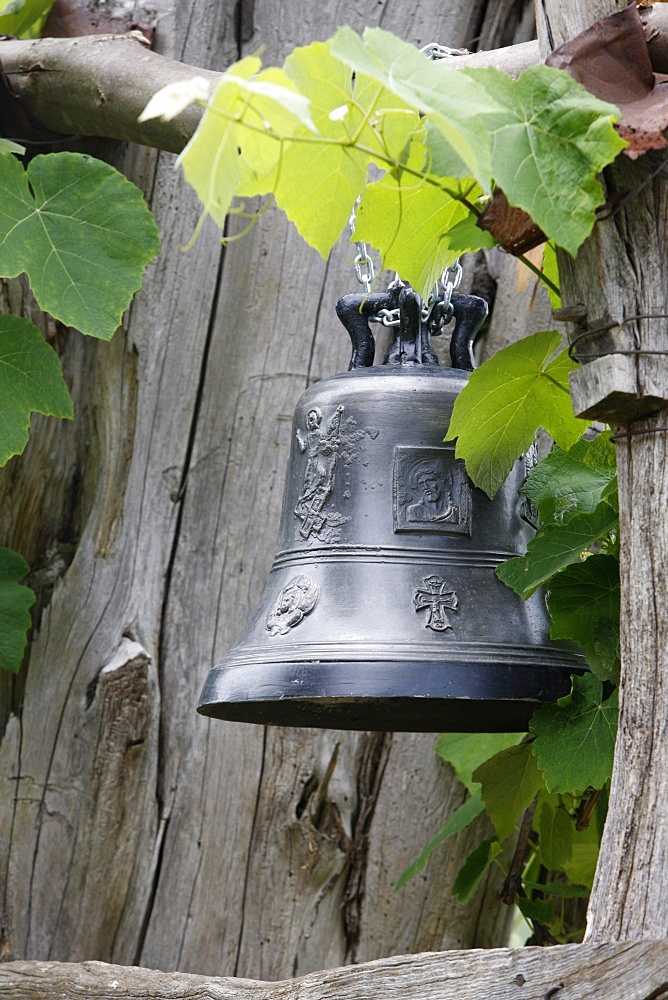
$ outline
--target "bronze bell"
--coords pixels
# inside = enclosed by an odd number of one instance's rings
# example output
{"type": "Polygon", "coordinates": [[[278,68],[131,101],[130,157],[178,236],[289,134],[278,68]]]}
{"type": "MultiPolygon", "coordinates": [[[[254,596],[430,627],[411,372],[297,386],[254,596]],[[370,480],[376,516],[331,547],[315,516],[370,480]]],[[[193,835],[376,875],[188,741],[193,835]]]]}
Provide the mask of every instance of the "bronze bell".
{"type": "Polygon", "coordinates": [[[527,475],[527,461],[520,459],[493,501],[472,485],[452,445],[442,443],[452,407],[473,366],[472,342],[488,311],[485,301],[473,296],[453,295],[447,306],[441,299],[427,316],[418,295],[401,285],[384,292],[342,298],[336,308],[354,343],[350,370],[309,387],[297,404],[276,558],[258,608],[237,645],[209,672],[197,710],[206,716],[246,722],[341,729],[413,731],[524,731],[535,708],[569,693],[571,672],[581,672],[585,661],[573,648],[549,640],[549,621],[541,591],[524,602],[494,576],[498,563],[523,552],[534,530],[519,489],[527,475]],[[368,322],[384,310],[398,314],[397,336],[382,366],[373,367],[374,342],[368,322]],[[454,368],[440,368],[430,346],[430,334],[437,331],[454,312],[451,354],[454,368]]]}

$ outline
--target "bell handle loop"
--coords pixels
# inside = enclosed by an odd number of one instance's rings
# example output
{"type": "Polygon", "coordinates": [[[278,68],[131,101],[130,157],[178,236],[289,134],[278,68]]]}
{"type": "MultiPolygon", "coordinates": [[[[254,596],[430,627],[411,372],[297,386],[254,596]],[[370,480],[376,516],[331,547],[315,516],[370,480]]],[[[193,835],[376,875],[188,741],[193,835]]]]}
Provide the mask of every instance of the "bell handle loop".
{"type": "Polygon", "coordinates": [[[454,368],[466,371],[473,371],[476,367],[476,362],[473,350],[474,343],[488,313],[488,305],[485,300],[477,296],[453,293],[451,298],[451,302],[455,321],[455,326],[451,336],[450,351],[451,361],[454,368]]]}
{"type": "Polygon", "coordinates": [[[336,303],[337,315],[349,334],[353,349],[349,370],[373,366],[375,350],[375,342],[368,319],[383,309],[393,309],[397,307],[401,286],[382,292],[375,292],[367,294],[349,294],[342,297],[336,303]]]}

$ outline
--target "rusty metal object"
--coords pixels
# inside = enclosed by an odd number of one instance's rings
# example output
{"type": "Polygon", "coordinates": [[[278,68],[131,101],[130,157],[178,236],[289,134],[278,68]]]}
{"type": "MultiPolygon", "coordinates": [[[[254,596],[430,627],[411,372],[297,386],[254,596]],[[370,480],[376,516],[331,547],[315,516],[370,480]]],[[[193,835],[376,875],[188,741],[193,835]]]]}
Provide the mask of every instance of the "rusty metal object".
{"type": "Polygon", "coordinates": [[[634,5],[630,5],[599,21],[552,52],[545,62],[549,65],[565,71],[595,96],[618,106],[623,116],[617,127],[620,134],[629,144],[623,152],[631,159],[636,159],[648,151],[665,148],[668,143],[663,133],[668,127],[668,75],[653,72],[642,20],[634,5]]]}

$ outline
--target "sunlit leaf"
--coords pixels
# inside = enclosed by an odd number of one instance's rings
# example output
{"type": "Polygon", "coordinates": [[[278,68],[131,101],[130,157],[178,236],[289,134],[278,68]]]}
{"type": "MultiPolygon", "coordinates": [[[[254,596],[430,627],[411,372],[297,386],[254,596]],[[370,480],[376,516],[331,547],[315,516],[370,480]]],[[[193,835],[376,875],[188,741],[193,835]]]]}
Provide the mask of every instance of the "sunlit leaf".
{"type": "Polygon", "coordinates": [[[193,103],[208,101],[211,87],[210,81],[200,76],[196,76],[189,79],[176,82],[167,85],[154,94],[138,118],[138,121],[142,122],[156,118],[160,118],[165,121],[170,121],[193,103]]]}
{"type": "Polygon", "coordinates": [[[568,383],[568,373],[575,367],[565,350],[555,355],[560,343],[560,335],[553,331],[535,333],[499,351],[479,368],[472,372],[467,384],[455,401],[446,441],[457,437],[456,456],[465,460],[467,471],[472,480],[490,496],[494,495],[507,477],[514,463],[532,444],[537,428],[543,427],[563,449],[568,449],[586,429],[588,422],[574,417],[568,383]]]}

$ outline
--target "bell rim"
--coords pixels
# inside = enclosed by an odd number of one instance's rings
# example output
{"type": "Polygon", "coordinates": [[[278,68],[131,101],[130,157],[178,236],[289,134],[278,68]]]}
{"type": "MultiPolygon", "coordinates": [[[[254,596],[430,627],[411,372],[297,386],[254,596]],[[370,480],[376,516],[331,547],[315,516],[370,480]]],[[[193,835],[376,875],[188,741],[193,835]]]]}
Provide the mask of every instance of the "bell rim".
{"type": "Polygon", "coordinates": [[[269,725],[326,728],[336,730],[418,732],[526,732],[533,711],[569,693],[571,673],[580,674],[587,669],[574,662],[516,665],[505,663],[476,664],[463,660],[434,663],[388,660],[312,662],[261,663],[255,667],[218,665],[208,675],[197,709],[200,715],[221,720],[269,725]]]}

